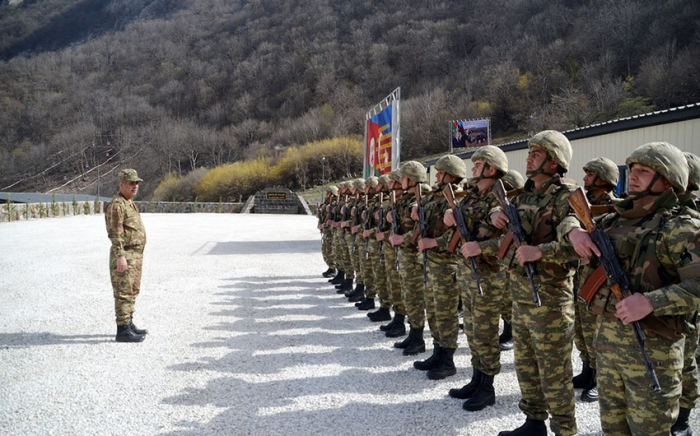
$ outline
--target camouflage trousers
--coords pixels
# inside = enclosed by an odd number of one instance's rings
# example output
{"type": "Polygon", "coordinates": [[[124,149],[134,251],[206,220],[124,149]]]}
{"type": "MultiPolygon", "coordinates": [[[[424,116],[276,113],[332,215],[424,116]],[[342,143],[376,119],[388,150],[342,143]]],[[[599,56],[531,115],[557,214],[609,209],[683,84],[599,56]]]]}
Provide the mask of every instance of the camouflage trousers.
{"type": "Polygon", "coordinates": [[[646,331],[645,348],[651,362],[659,362],[655,369],[662,390],[660,394],[653,394],[632,326],[625,326],[613,314],[607,313],[598,317],[598,330],[595,346],[597,354],[597,378],[602,431],[607,435],[615,436],[620,435],[668,436],[671,428],[678,415],[682,386],[682,373],[684,358],[684,338],[668,339],[646,331]]]}
{"type": "MultiPolygon", "coordinates": [[[[389,242],[385,241],[382,245],[383,261],[380,265],[383,267],[386,280],[387,289],[389,297],[389,301],[396,314],[406,315],[406,310],[403,302],[402,295],[401,279],[399,273],[395,268],[396,256],[393,246],[389,242]]],[[[381,275],[381,267],[379,273],[381,275]]]]}
{"type": "Polygon", "coordinates": [[[344,246],[341,235],[343,230],[335,228],[331,230],[333,235],[332,242],[332,255],[335,262],[339,270],[346,271],[346,266],[344,262],[344,255],[343,257],[344,246]]]}
{"type": "Polygon", "coordinates": [[[588,305],[585,301],[577,300],[575,306],[575,325],[574,342],[578,350],[581,361],[590,363],[591,368],[596,369],[595,349],[593,347],[595,340],[595,336],[597,328],[596,323],[597,316],[590,312],[588,305]]]}
{"type": "Polygon", "coordinates": [[[367,241],[366,247],[369,249],[362,252],[363,266],[363,273],[365,288],[365,293],[366,297],[372,299],[376,298],[379,293],[380,296],[382,292],[381,288],[386,286],[383,284],[377,281],[377,274],[379,257],[378,244],[375,238],[371,237],[367,241]]]}
{"type": "Polygon", "coordinates": [[[325,228],[322,233],[322,253],[324,261],[330,269],[336,269],[336,263],[333,257],[333,231],[329,228],[325,228]]]}
{"type": "Polygon", "coordinates": [[[115,303],[115,309],[116,323],[118,326],[127,325],[132,321],[133,314],[135,310],[135,301],[140,291],[140,284],[142,273],[143,254],[130,251],[126,251],[125,256],[127,261],[128,269],[123,272],[118,272],[116,268],[116,257],[110,254],[110,275],[115,303]]]}
{"type": "Polygon", "coordinates": [[[698,367],[695,355],[700,335],[700,315],[697,311],[694,315],[689,318],[689,323],[693,324],[695,328],[690,330],[685,339],[684,362],[682,388],[682,395],[680,401],[680,407],[690,409],[694,408],[697,399],[699,395],[698,367]]]}
{"type": "Polygon", "coordinates": [[[423,277],[422,264],[418,257],[418,253],[414,250],[401,247],[399,250],[399,273],[401,280],[402,297],[406,313],[409,318],[411,328],[416,329],[422,329],[425,325],[425,306],[423,277]]]}
{"type": "MultiPolygon", "coordinates": [[[[519,303],[514,300],[512,325],[515,348],[514,353],[516,371],[522,396],[519,406],[527,417],[536,420],[546,420],[551,413],[550,427],[553,433],[564,436],[575,435],[577,431],[575,415],[575,400],[572,379],[573,375],[571,358],[573,345],[574,315],[574,301],[567,305],[534,307],[534,305],[519,303]]],[[[526,278],[515,275],[509,275],[509,286],[512,294],[517,293],[530,292],[530,285],[526,278]]],[[[557,290],[548,290],[544,284],[542,290],[556,294],[557,290]]]]}
{"type": "Polygon", "coordinates": [[[369,242],[369,248],[370,246],[368,265],[372,272],[373,282],[372,290],[374,295],[371,297],[368,294],[368,298],[373,298],[378,295],[380,304],[380,307],[389,308],[391,307],[387,285],[387,277],[385,273],[384,263],[380,264],[380,244],[374,237],[370,237],[369,242]]]}
{"type": "Polygon", "coordinates": [[[456,349],[459,335],[459,315],[458,311],[460,291],[457,286],[456,277],[458,258],[452,255],[444,255],[428,250],[428,281],[426,289],[426,315],[434,342],[444,348],[456,349]]]}
{"type": "Polygon", "coordinates": [[[459,264],[457,275],[461,290],[464,318],[464,331],[467,337],[472,357],[471,362],[473,368],[478,369],[489,376],[499,374],[501,370],[499,336],[499,323],[505,298],[508,292],[507,288],[506,269],[494,271],[483,268],[478,270],[483,296],[479,294],[478,289],[467,259],[462,257],[459,264]]]}
{"type": "Polygon", "coordinates": [[[347,270],[344,278],[349,279],[351,278],[362,284],[362,274],[360,260],[360,252],[364,253],[364,240],[359,234],[355,240],[355,238],[350,229],[346,229],[345,243],[346,247],[347,261],[353,274],[349,278],[347,270]]]}
{"type": "Polygon", "coordinates": [[[345,278],[354,280],[355,276],[355,272],[351,258],[351,254],[348,248],[348,240],[352,245],[352,237],[349,230],[345,229],[345,234],[343,237],[343,229],[338,229],[338,242],[337,249],[341,260],[340,262],[343,267],[342,271],[343,270],[345,274],[345,278]]]}
{"type": "Polygon", "coordinates": [[[362,237],[361,230],[356,236],[349,237],[350,243],[349,250],[350,250],[353,267],[355,274],[355,278],[358,283],[364,284],[366,288],[371,287],[371,278],[368,283],[365,270],[366,266],[366,253],[367,243],[366,239],[362,237]]]}

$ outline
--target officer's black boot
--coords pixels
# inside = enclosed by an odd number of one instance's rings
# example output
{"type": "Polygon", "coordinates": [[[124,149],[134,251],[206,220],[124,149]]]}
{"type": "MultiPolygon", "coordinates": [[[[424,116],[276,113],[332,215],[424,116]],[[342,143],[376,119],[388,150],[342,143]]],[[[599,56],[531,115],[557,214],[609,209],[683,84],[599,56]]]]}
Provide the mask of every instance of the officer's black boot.
{"type": "Polygon", "coordinates": [[[322,273],[322,276],[328,278],[332,277],[336,274],[336,270],[334,268],[330,268],[330,266],[326,271],[322,273]]]}
{"type": "Polygon", "coordinates": [[[591,367],[590,366],[590,362],[584,360],[581,373],[572,379],[574,389],[589,389],[591,386],[593,376],[591,367]]]}
{"type": "Polygon", "coordinates": [[[344,271],[340,270],[338,270],[337,274],[331,279],[328,281],[332,284],[337,284],[341,283],[344,279],[345,275],[344,271]]]}
{"type": "MultiPolygon", "coordinates": [[[[423,328],[415,329],[411,328],[409,335],[406,341],[398,344],[408,341],[408,344],[404,348],[402,354],[405,356],[409,356],[418,354],[426,351],[425,346],[423,335],[423,328]]],[[[395,343],[394,346],[398,346],[395,343]]]]}
{"type": "Polygon", "coordinates": [[[389,330],[386,330],[385,336],[391,338],[402,336],[406,334],[406,330],[405,326],[404,321],[405,316],[400,314],[395,314],[394,319],[389,325],[394,324],[389,330]]]}
{"type": "Polygon", "coordinates": [[[442,348],[441,356],[438,364],[435,368],[428,370],[427,377],[432,380],[440,380],[445,378],[456,374],[456,368],[453,359],[454,354],[457,349],[447,348],[442,348]]]}
{"type": "Polygon", "coordinates": [[[671,428],[671,436],[692,436],[693,434],[689,424],[689,416],[691,412],[691,409],[683,408],[681,406],[677,420],[671,428]]]}
{"type": "Polygon", "coordinates": [[[459,389],[449,389],[448,395],[453,398],[462,399],[466,399],[470,398],[475,394],[478,389],[482,379],[483,373],[478,369],[474,368],[473,372],[473,376],[470,382],[459,389]]]}
{"type": "Polygon", "coordinates": [[[148,334],[148,330],[144,329],[140,329],[136,327],[133,323],[134,322],[130,322],[129,326],[131,331],[134,333],[138,335],[144,335],[148,334]]]}
{"type": "Polygon", "coordinates": [[[494,376],[483,374],[481,384],[480,384],[476,393],[463,403],[463,409],[469,411],[478,411],[482,410],[488,406],[493,406],[495,403],[495,391],[493,386],[494,376]]]}
{"type": "Polygon", "coordinates": [[[591,383],[588,387],[584,388],[582,393],[580,399],[585,402],[598,402],[599,398],[597,387],[596,371],[595,369],[591,369],[592,374],[591,383]]]}
{"type": "Polygon", "coordinates": [[[347,291],[351,291],[353,288],[353,279],[345,279],[339,286],[341,287],[337,288],[337,293],[342,294],[343,294],[347,291]]]}
{"type": "Polygon", "coordinates": [[[391,313],[389,308],[384,307],[380,307],[377,311],[373,312],[367,313],[368,318],[373,322],[379,322],[391,320],[391,313]]]}
{"type": "Polygon", "coordinates": [[[498,433],[498,436],[547,436],[547,429],[544,421],[536,420],[527,418],[524,424],[520,427],[511,431],[503,431],[498,433]]]}
{"type": "MultiPolygon", "coordinates": [[[[372,299],[368,298],[366,298],[357,306],[358,310],[367,310],[375,308],[375,302],[373,298],[372,299]]],[[[387,311],[388,313],[388,308],[387,311]]]]}
{"type": "Polygon", "coordinates": [[[140,342],[144,340],[145,336],[136,334],[131,330],[130,325],[118,325],[117,327],[116,342],[140,342]]]}
{"type": "Polygon", "coordinates": [[[504,321],[504,328],[503,332],[499,337],[499,345],[501,350],[504,351],[510,350],[514,348],[513,338],[512,333],[512,327],[510,323],[504,321]]]}
{"type": "Polygon", "coordinates": [[[415,361],[413,365],[415,369],[423,371],[428,371],[432,369],[437,367],[440,362],[440,358],[442,354],[442,347],[437,344],[434,344],[433,354],[426,359],[422,361],[415,361]]]}

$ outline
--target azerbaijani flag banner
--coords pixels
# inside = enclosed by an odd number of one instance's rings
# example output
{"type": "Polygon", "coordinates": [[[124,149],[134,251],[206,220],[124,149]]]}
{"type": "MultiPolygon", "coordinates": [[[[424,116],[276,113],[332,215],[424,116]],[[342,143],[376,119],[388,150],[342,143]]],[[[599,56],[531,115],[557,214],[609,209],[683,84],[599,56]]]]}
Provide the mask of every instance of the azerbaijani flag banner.
{"type": "Polygon", "coordinates": [[[397,167],[399,163],[399,104],[399,87],[381,103],[367,113],[366,118],[365,146],[363,172],[364,177],[377,176],[388,173],[397,167]]]}

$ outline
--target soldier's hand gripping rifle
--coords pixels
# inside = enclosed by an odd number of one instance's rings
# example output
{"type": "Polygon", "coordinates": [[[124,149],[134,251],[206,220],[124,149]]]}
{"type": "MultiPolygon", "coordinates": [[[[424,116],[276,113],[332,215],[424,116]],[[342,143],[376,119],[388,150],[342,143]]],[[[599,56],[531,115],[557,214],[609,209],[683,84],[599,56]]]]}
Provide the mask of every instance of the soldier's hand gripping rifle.
{"type": "MultiPolygon", "coordinates": [[[[599,228],[594,221],[592,212],[582,188],[579,187],[570,198],[569,202],[577,216],[584,225],[591,239],[598,248],[601,254],[599,260],[605,272],[611,289],[617,300],[621,301],[631,295],[631,287],[629,281],[620,265],[611,242],[607,233],[599,228]]],[[[646,370],[651,382],[653,391],[657,393],[661,391],[658,379],[653,366],[645,350],[645,343],[646,337],[641,321],[634,321],[632,325],[637,343],[639,347],[646,370]]]]}
{"type": "MultiPolygon", "coordinates": [[[[452,186],[448,182],[443,189],[444,195],[452,211],[457,225],[457,229],[464,243],[472,241],[474,240],[466,225],[462,211],[460,206],[456,203],[454,193],[452,186]]],[[[484,296],[479,275],[476,260],[474,257],[469,257],[471,271],[475,279],[477,288],[480,296],[484,296]]]]}
{"type": "MultiPolygon", "coordinates": [[[[390,200],[392,208],[391,212],[392,216],[392,233],[395,235],[399,235],[400,230],[399,229],[398,216],[396,204],[396,191],[392,190],[390,194],[390,200]]],[[[395,264],[394,268],[397,273],[399,270],[399,259],[398,252],[399,250],[398,245],[394,245],[395,257],[395,264]]]]}
{"type": "MultiPolygon", "coordinates": [[[[493,191],[501,207],[508,218],[508,229],[513,241],[516,242],[516,246],[526,245],[526,241],[525,237],[516,208],[510,203],[507,197],[503,183],[499,178],[493,186],[493,191]]],[[[539,285],[536,285],[534,281],[535,270],[533,262],[525,262],[524,268],[532,290],[534,303],[536,307],[540,307],[541,303],[539,293],[539,285]]],[[[505,241],[504,244],[511,245],[505,241]]],[[[509,239],[507,234],[506,239],[509,239]]]]}
{"type": "MultiPolygon", "coordinates": [[[[415,195],[417,203],[419,220],[418,223],[419,230],[419,234],[421,238],[427,238],[427,228],[425,220],[425,209],[422,204],[421,197],[421,185],[416,183],[415,191],[415,195]]],[[[427,286],[428,277],[427,272],[428,257],[427,250],[423,250],[423,276],[424,286],[427,286]]]]}
{"type": "MultiPolygon", "coordinates": [[[[379,204],[378,215],[377,230],[380,231],[383,223],[384,218],[383,201],[383,193],[379,193],[379,204]]],[[[379,253],[379,264],[383,264],[383,241],[378,241],[379,253]]]]}

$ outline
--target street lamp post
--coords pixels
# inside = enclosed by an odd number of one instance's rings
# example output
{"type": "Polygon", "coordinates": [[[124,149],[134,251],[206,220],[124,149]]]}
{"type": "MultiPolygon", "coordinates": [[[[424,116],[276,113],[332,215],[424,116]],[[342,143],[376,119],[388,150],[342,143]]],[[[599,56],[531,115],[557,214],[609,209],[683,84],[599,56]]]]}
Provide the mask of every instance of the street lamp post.
{"type": "Polygon", "coordinates": [[[322,157],[322,175],[321,184],[324,185],[325,183],[325,164],[326,158],[324,157],[326,156],[322,157]]]}

